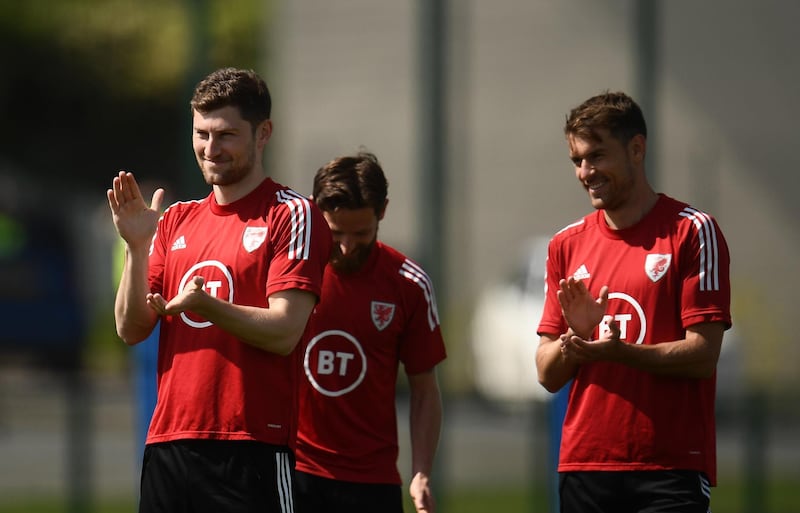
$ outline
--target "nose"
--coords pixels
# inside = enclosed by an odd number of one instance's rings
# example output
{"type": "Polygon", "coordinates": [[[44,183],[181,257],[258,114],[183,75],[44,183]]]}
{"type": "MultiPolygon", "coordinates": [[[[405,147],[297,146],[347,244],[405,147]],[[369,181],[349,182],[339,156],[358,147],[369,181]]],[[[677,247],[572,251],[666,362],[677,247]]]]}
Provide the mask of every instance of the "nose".
{"type": "Polygon", "coordinates": [[[342,255],[347,255],[353,252],[356,247],[357,247],[357,243],[355,239],[351,237],[345,236],[341,236],[338,241],[339,248],[342,255]]]}
{"type": "Polygon", "coordinates": [[[205,143],[203,150],[203,154],[205,158],[212,158],[218,155],[220,151],[220,145],[216,138],[212,136],[209,136],[205,143]]]}
{"type": "Polygon", "coordinates": [[[580,180],[584,180],[591,175],[594,171],[594,167],[591,166],[586,159],[581,159],[580,165],[576,166],[576,172],[577,176],[580,180]]]}

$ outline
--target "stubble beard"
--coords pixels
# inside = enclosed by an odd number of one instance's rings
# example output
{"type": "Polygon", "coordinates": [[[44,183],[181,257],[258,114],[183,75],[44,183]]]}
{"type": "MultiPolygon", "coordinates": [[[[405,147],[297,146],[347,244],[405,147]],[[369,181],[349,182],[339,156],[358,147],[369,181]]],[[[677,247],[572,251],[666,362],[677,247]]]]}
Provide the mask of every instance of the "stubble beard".
{"type": "Polygon", "coordinates": [[[369,257],[376,244],[377,236],[368,244],[360,246],[351,254],[346,256],[342,255],[339,247],[335,245],[332,251],[333,252],[329,261],[330,265],[338,272],[344,274],[350,274],[356,272],[362,267],[369,257]]]}
{"type": "Polygon", "coordinates": [[[226,186],[238,183],[251,173],[255,164],[255,152],[252,146],[247,150],[247,157],[244,163],[235,159],[229,162],[229,166],[227,170],[221,171],[211,171],[206,169],[207,161],[201,161],[200,166],[205,180],[208,185],[217,186],[226,186]]]}
{"type": "Polygon", "coordinates": [[[600,210],[605,210],[611,212],[623,208],[630,202],[636,183],[635,173],[633,168],[629,163],[625,165],[627,173],[623,180],[618,180],[609,184],[613,187],[605,197],[594,198],[590,192],[589,190],[590,200],[595,209],[600,210]]]}

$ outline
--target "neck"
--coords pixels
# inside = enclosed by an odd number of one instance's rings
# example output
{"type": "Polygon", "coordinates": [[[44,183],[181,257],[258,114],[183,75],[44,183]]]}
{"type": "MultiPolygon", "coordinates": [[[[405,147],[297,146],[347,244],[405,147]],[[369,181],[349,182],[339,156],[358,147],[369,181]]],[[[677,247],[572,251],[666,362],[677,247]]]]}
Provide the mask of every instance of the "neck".
{"type": "Polygon", "coordinates": [[[604,210],[605,220],[610,228],[616,230],[624,229],[633,226],[649,213],[658,201],[658,194],[649,187],[636,201],[628,202],[627,204],[613,210],[604,210]]]}
{"type": "Polygon", "coordinates": [[[217,204],[224,205],[232,203],[244,197],[257,188],[263,181],[267,177],[263,174],[254,172],[249,174],[243,179],[236,183],[225,185],[213,185],[213,191],[217,204]]]}

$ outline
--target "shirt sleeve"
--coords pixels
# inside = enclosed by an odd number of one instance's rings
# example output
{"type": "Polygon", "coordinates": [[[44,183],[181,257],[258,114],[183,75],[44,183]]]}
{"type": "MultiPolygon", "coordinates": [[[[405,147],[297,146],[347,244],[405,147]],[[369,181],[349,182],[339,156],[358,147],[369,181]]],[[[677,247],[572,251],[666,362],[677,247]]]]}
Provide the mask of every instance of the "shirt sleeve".
{"type": "Polygon", "coordinates": [[[156,232],[153,237],[149,251],[148,270],[148,276],[150,291],[154,293],[163,293],[163,286],[166,250],[165,242],[168,230],[167,231],[166,211],[159,219],[156,232]]]}
{"type": "Polygon", "coordinates": [[[270,226],[270,238],[272,246],[271,259],[266,287],[267,296],[283,290],[294,289],[306,290],[320,296],[323,272],[329,258],[332,244],[330,230],[319,209],[308,199],[290,190],[278,192],[278,202],[270,226]]]}
{"type": "Polygon", "coordinates": [[[407,303],[410,309],[408,320],[400,342],[399,353],[399,358],[403,363],[407,374],[416,374],[429,370],[446,358],[446,351],[441,331],[433,284],[429,276],[417,265],[407,259],[399,271],[409,282],[405,283],[408,297],[407,303]]]}
{"type": "Polygon", "coordinates": [[[566,332],[566,324],[556,294],[559,288],[559,282],[563,277],[560,249],[557,243],[557,239],[553,238],[548,246],[547,257],[545,265],[545,298],[542,316],[537,331],[539,335],[546,334],[559,335],[566,332]]]}
{"type": "Polygon", "coordinates": [[[728,329],[731,325],[730,304],[730,281],[729,274],[730,258],[727,243],[716,221],[707,214],[698,211],[687,217],[681,255],[682,290],[681,299],[681,317],[684,328],[703,322],[723,322],[728,329]]]}

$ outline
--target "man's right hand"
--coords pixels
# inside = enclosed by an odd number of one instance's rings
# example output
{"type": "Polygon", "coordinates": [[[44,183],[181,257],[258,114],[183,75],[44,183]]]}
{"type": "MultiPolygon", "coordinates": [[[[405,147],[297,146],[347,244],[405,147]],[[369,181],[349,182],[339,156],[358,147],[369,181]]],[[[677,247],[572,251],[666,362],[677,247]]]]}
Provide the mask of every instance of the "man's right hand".
{"type": "Polygon", "coordinates": [[[560,289],[557,293],[557,297],[561,306],[563,314],[569,326],[575,334],[584,339],[589,340],[594,329],[602,320],[605,314],[608,302],[608,286],[603,286],[600,291],[600,296],[596,299],[592,298],[585,284],[572,276],[567,279],[562,279],[559,283],[560,289]]]}
{"type": "Polygon", "coordinates": [[[121,237],[132,247],[144,244],[149,245],[156,230],[165,191],[161,188],[156,189],[153,194],[150,207],[146,204],[139,187],[132,173],[120,171],[117,177],[113,179],[112,188],[107,190],[107,196],[114,224],[121,237]]]}

